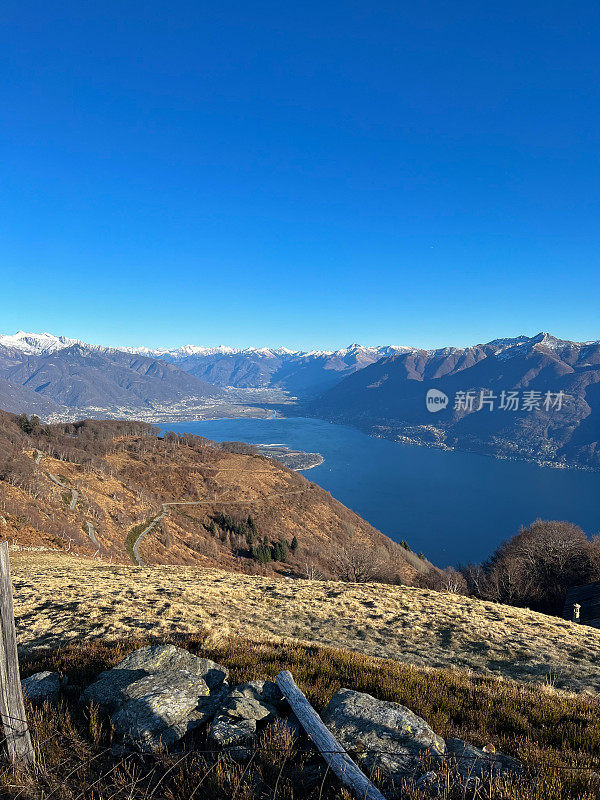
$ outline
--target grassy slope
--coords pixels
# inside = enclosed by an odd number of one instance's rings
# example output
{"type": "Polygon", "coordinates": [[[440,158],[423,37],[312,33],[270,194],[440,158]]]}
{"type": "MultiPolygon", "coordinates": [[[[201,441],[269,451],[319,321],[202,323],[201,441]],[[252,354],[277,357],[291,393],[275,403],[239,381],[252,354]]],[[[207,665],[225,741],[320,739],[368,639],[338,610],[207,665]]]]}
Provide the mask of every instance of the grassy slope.
{"type": "Polygon", "coordinates": [[[239,635],[282,637],[342,647],[367,654],[397,659],[413,664],[434,667],[451,666],[533,682],[549,683],[571,691],[600,690],[600,631],[528,611],[410,587],[278,579],[194,567],[158,566],[150,568],[111,566],[92,560],[59,554],[19,552],[12,555],[16,618],[21,646],[55,645],[80,638],[102,640],[130,635],[188,633],[204,629],[239,635]]]}
{"type": "MultiPolygon", "coordinates": [[[[243,521],[251,514],[261,535],[273,541],[298,535],[299,550],[289,555],[287,565],[273,563],[260,570],[265,573],[289,570],[303,575],[307,564],[327,575],[331,554],[348,545],[359,545],[383,552],[392,578],[398,574],[403,582],[412,583],[416,576],[432,567],[399,546],[326,492],[299,474],[265,458],[224,452],[211,447],[191,448],[183,444],[171,448],[165,441],[128,437],[118,441],[117,450],[104,456],[104,469],[81,463],[59,461],[46,455],[35,469],[35,493],[0,482],[13,513],[5,513],[7,524],[0,533],[23,546],[65,547],[69,537],[76,551],[90,555],[97,549],[85,533],[85,519],[93,523],[103,554],[123,563],[131,563],[132,530],[155,517],[164,501],[193,501],[199,504],[171,508],[164,519],[143,542],[140,553],[146,563],[216,566],[231,570],[256,570],[257,566],[249,557],[246,537],[230,537],[222,530],[213,535],[208,530],[211,517],[221,512],[243,521]],[[63,496],[65,491],[51,482],[47,473],[53,473],[80,492],[76,510],[70,512],[63,496]],[[136,447],[149,447],[148,452],[136,453],[136,447]]],[[[31,462],[35,452],[27,451],[31,462]]]]}

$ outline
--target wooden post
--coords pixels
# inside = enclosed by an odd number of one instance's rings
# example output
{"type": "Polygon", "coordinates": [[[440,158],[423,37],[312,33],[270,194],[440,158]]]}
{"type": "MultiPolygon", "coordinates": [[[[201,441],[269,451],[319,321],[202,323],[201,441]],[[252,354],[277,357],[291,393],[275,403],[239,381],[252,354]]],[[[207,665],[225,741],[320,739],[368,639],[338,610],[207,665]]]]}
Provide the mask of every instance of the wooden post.
{"type": "Polygon", "coordinates": [[[13,760],[19,760],[26,764],[34,764],[35,754],[31,741],[26,718],[19,669],[14,616],[12,585],[10,573],[8,542],[1,542],[0,547],[0,719],[2,723],[9,757],[13,760]]]}
{"type": "Polygon", "coordinates": [[[349,788],[356,798],[360,800],[386,800],[381,793],[350,758],[342,746],[326,727],[318,715],[294,681],[290,672],[286,670],[279,673],[277,677],[277,683],[299,721],[333,772],[344,785],[349,788]]]}

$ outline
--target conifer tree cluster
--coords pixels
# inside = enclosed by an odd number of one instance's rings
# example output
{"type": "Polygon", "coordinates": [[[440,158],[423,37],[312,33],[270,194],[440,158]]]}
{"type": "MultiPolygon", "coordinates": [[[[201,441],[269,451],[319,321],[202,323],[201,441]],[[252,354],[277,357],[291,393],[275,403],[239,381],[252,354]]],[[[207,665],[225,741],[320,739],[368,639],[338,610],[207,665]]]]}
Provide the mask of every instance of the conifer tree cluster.
{"type": "Polygon", "coordinates": [[[226,536],[228,542],[230,535],[244,537],[250,552],[250,557],[259,564],[264,564],[272,562],[286,562],[289,552],[295,553],[299,546],[298,538],[295,534],[290,542],[283,538],[271,542],[267,536],[260,536],[256,523],[253,517],[249,514],[246,520],[238,520],[227,514],[220,512],[208,523],[208,531],[214,536],[218,536],[220,529],[226,536]]]}

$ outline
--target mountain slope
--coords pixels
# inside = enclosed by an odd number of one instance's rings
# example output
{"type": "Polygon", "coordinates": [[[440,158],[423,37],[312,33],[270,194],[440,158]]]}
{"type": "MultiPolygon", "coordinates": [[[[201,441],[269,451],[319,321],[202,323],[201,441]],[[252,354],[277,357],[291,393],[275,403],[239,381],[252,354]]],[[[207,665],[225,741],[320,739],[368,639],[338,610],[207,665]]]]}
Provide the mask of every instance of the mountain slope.
{"type": "Polygon", "coordinates": [[[401,347],[365,347],[353,343],[349,347],[335,351],[314,351],[308,352],[292,351],[282,348],[275,350],[266,348],[237,350],[230,348],[198,348],[186,347],[179,350],[164,352],[159,357],[176,364],[186,371],[217,386],[241,388],[280,388],[300,397],[315,396],[332,386],[344,377],[357,371],[383,357],[409,350],[401,347]]]}
{"type": "Polygon", "coordinates": [[[58,415],[67,411],[65,407],[51,400],[36,393],[36,392],[17,383],[13,383],[3,378],[0,378],[0,407],[8,411],[15,413],[20,413],[26,409],[29,414],[35,414],[41,417],[46,417],[58,415]]]}
{"type": "Polygon", "coordinates": [[[141,570],[58,554],[25,552],[12,555],[18,635],[24,647],[48,646],[55,647],[71,640],[106,640],[147,635],[149,613],[154,636],[180,635],[204,630],[221,640],[228,634],[258,638],[282,638],[288,648],[294,639],[394,659],[425,668],[440,667],[469,670],[543,685],[552,684],[565,690],[599,692],[600,631],[527,610],[476,600],[451,593],[374,583],[356,584],[233,574],[217,568],[158,566],[141,570]]]}
{"type": "Polygon", "coordinates": [[[387,576],[409,582],[432,569],[428,563],[398,545],[304,477],[273,460],[254,454],[250,447],[219,446],[199,437],[170,435],[159,439],[154,429],[141,423],[93,422],[39,427],[30,434],[24,434],[11,415],[0,414],[0,500],[5,506],[4,533],[20,543],[64,548],[70,540],[71,546],[89,554],[99,549],[104,555],[132,565],[132,547],[140,533],[159,514],[163,503],[176,503],[139,545],[143,563],[218,565],[238,571],[335,574],[341,553],[369,552],[372,565],[387,576]],[[267,562],[252,551],[263,544],[270,552],[284,539],[287,543],[287,557],[267,562]],[[37,449],[44,455],[37,464],[34,458],[37,449]],[[94,538],[90,537],[88,523],[94,527],[94,538]],[[297,549],[290,546],[296,536],[297,549]],[[77,494],[72,507],[73,489],[77,494]]]}
{"type": "Polygon", "coordinates": [[[470,348],[412,352],[381,360],[342,381],[309,406],[311,413],[331,419],[345,420],[381,434],[454,447],[474,449],[499,455],[524,457],[536,460],[600,467],[600,344],[561,341],[543,332],[535,337],[496,341],[470,348]],[[449,397],[448,406],[433,415],[426,408],[426,392],[435,388],[449,397]],[[521,405],[515,410],[500,407],[502,391],[518,393],[521,405]],[[457,393],[471,392],[474,399],[472,406],[456,408],[457,393]],[[563,394],[560,408],[545,407],[546,392],[563,394]],[[533,398],[540,406],[526,411],[525,398],[532,392],[539,393],[533,398]],[[481,401],[481,391],[495,395],[494,409],[481,401]]]}
{"type": "Polygon", "coordinates": [[[65,342],[61,347],[36,348],[30,344],[25,350],[0,344],[0,378],[12,385],[12,395],[8,395],[8,387],[4,391],[11,409],[46,415],[57,410],[54,404],[85,413],[127,411],[133,413],[140,408],[153,408],[171,404],[210,401],[224,397],[222,391],[181,370],[176,366],[150,357],[76,343],[65,342]]]}

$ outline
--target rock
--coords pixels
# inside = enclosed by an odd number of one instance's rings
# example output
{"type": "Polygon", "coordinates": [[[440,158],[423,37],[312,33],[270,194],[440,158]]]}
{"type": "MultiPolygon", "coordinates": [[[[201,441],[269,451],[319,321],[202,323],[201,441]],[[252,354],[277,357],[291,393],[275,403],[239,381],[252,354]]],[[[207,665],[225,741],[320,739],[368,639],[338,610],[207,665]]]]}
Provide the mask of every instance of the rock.
{"type": "MultiPolygon", "coordinates": [[[[183,670],[174,670],[169,672],[148,675],[124,688],[123,692],[126,701],[122,707],[114,713],[111,719],[115,732],[126,741],[130,740],[141,750],[156,749],[158,742],[165,746],[172,744],[184,735],[176,725],[185,722],[185,733],[188,729],[187,720],[192,713],[197,711],[200,698],[209,696],[209,689],[203,678],[183,670]]],[[[210,713],[197,715],[196,726],[209,718],[210,713]]]]}
{"type": "Polygon", "coordinates": [[[524,766],[519,760],[498,752],[488,753],[458,738],[453,738],[446,741],[447,751],[452,756],[455,766],[462,783],[466,781],[482,780],[509,774],[516,775],[524,773],[524,766]]]}
{"type": "Polygon", "coordinates": [[[256,731],[256,721],[252,719],[234,719],[225,713],[218,713],[213,720],[209,733],[209,741],[221,747],[226,748],[230,756],[235,759],[245,759],[250,757],[251,753],[250,745],[254,742],[256,731]]]}
{"type": "Polygon", "coordinates": [[[415,783],[416,788],[427,793],[432,796],[436,797],[440,795],[442,790],[442,783],[436,772],[432,771],[428,771],[421,776],[415,783]]]}
{"type": "Polygon", "coordinates": [[[228,677],[228,670],[210,659],[200,658],[181,648],[171,645],[151,646],[139,649],[133,652],[117,665],[114,669],[129,670],[141,670],[148,674],[178,670],[185,670],[203,677],[210,689],[218,688],[228,677]]]}
{"type": "Polygon", "coordinates": [[[426,722],[407,708],[397,703],[378,700],[367,694],[342,688],[333,697],[322,715],[323,721],[344,748],[355,755],[360,766],[368,774],[375,770],[397,781],[407,778],[412,778],[423,772],[423,759],[428,757],[433,764],[438,763],[447,750],[444,740],[434,732],[426,722]]]}
{"type": "Polygon", "coordinates": [[[279,717],[280,711],[289,707],[276,683],[269,681],[256,680],[236,687],[230,693],[223,704],[221,711],[236,719],[250,719],[263,722],[269,722],[279,717]]]}
{"type": "Polygon", "coordinates": [[[46,700],[53,701],[58,698],[61,685],[61,679],[57,673],[49,671],[44,671],[35,674],[21,681],[22,690],[25,697],[30,703],[41,703],[46,700]]]}
{"type": "Polygon", "coordinates": [[[116,667],[110,670],[103,672],[95,682],[85,689],[81,697],[82,701],[89,704],[94,703],[105,707],[110,711],[115,711],[126,701],[124,690],[130,685],[137,681],[146,677],[147,673],[142,670],[122,669],[116,667]]]}
{"type": "Polygon", "coordinates": [[[130,654],[114,668],[101,674],[96,682],[83,691],[82,700],[88,703],[94,702],[106,708],[112,715],[111,720],[116,734],[125,745],[130,745],[143,752],[152,751],[172,745],[188,733],[209,721],[229,692],[225,682],[229,671],[210,660],[199,658],[180,648],[169,645],[142,648],[130,654]]]}
{"type": "Polygon", "coordinates": [[[289,705],[285,699],[277,683],[269,680],[255,680],[239,686],[235,688],[246,696],[254,698],[261,702],[274,706],[278,711],[283,712],[290,711],[289,705]]]}
{"type": "Polygon", "coordinates": [[[167,672],[161,672],[145,676],[123,688],[122,693],[126,702],[133,701],[144,701],[161,696],[170,697],[179,697],[182,702],[185,697],[187,702],[193,700],[194,708],[200,697],[205,697],[209,695],[209,689],[203,678],[185,670],[175,670],[167,672]]]}

